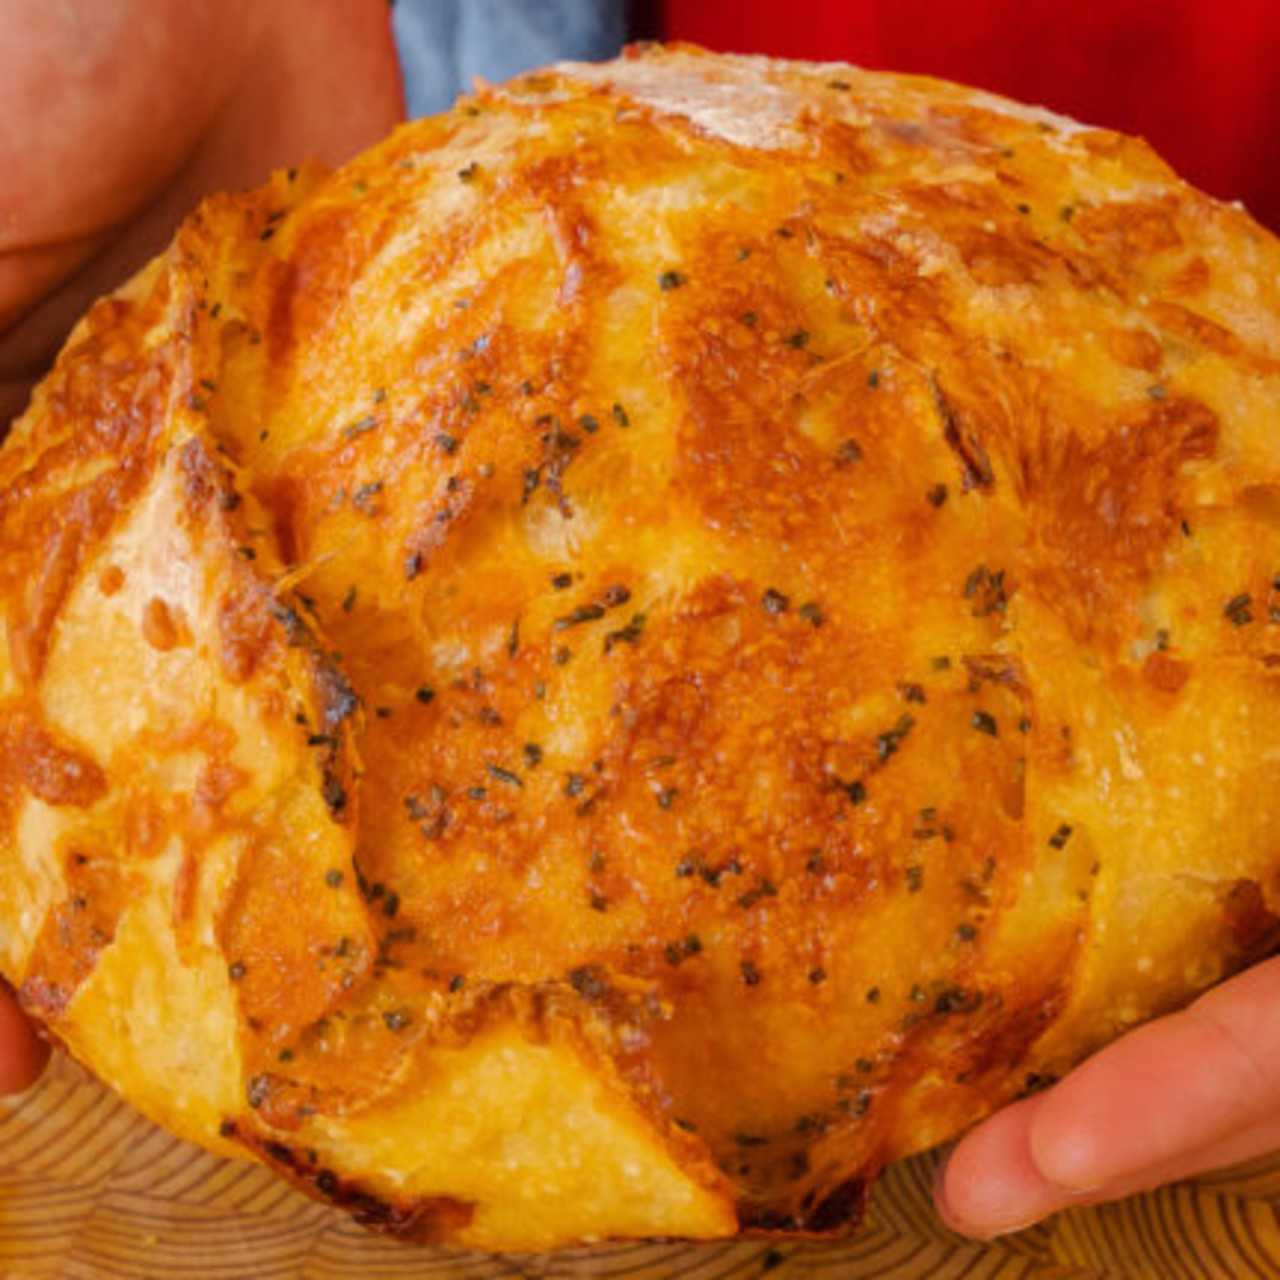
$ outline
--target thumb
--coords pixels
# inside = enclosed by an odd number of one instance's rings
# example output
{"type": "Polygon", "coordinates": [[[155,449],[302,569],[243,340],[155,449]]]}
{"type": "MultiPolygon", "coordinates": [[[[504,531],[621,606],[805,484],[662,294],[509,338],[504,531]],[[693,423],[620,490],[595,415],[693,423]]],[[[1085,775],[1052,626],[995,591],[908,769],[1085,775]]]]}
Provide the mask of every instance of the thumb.
{"type": "Polygon", "coordinates": [[[1280,959],[1247,971],[1210,992],[1183,1011],[1139,1028],[1094,1056],[1047,1093],[1017,1103],[978,1127],[960,1143],[938,1177],[938,1209],[949,1224],[966,1234],[989,1235],[1022,1227],[1070,1204],[1110,1199],[1280,1147],[1280,959]]]}

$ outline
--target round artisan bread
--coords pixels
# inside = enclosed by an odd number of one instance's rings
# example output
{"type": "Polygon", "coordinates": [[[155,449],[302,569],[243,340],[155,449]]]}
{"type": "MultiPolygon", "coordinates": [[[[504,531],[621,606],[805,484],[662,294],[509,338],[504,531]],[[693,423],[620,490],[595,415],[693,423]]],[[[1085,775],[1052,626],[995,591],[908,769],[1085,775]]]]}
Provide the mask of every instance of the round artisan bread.
{"type": "Polygon", "coordinates": [[[883,1163],[942,1140],[1139,1020],[1180,1002],[1274,945],[1280,861],[1280,246],[1247,216],[1183,185],[1143,143],[933,80],[655,47],[600,66],[560,66],[466,98],[448,115],[409,126],[335,175],[292,171],[252,194],[210,199],[145,274],[87,315],[0,456],[0,967],[54,1037],[143,1111],[191,1140],[256,1157],[367,1222],[421,1238],[508,1249],[604,1238],[846,1229],[883,1163]]]}

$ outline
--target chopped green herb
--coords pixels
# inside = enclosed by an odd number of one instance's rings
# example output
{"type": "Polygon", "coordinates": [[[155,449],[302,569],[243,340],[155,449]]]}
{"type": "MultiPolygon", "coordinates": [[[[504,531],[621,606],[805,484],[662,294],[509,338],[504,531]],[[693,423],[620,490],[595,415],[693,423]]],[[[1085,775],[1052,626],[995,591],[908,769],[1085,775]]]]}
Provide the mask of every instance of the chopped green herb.
{"type": "Polygon", "coordinates": [[[607,654],[618,644],[636,644],[639,640],[646,622],[647,614],[635,614],[627,625],[619,629],[606,634],[603,643],[603,651],[607,654]]]}
{"type": "Polygon", "coordinates": [[[980,1002],[978,994],[971,994],[959,987],[945,987],[936,997],[933,1008],[935,1013],[943,1014],[954,1012],[972,1012],[980,1002]]]}
{"type": "Polygon", "coordinates": [[[998,736],[998,726],[994,717],[985,711],[975,710],[972,717],[972,727],[978,731],[993,737],[998,736]]]}
{"type": "Polygon", "coordinates": [[[379,480],[362,485],[356,489],[352,496],[352,505],[363,514],[371,515],[376,514],[376,504],[374,500],[384,487],[383,481],[379,480]]]}
{"type": "Polygon", "coordinates": [[[767,897],[776,897],[778,893],[777,887],[767,878],[760,878],[756,886],[739,896],[737,900],[737,905],[744,910],[754,907],[758,902],[767,897]]]}
{"type": "Polygon", "coordinates": [[[576,606],[570,613],[555,620],[552,626],[553,631],[561,631],[588,622],[600,619],[605,615],[605,609],[603,605],[593,603],[576,606]]]}
{"type": "Polygon", "coordinates": [[[972,608],[973,615],[979,617],[1005,612],[1007,605],[1009,593],[1006,587],[1004,570],[992,571],[985,566],[980,566],[967,577],[964,589],[965,598],[973,601],[972,608]]]}
{"type": "Polygon", "coordinates": [[[1251,611],[1252,599],[1251,595],[1247,593],[1241,593],[1230,600],[1226,603],[1223,610],[1224,614],[1235,626],[1240,627],[1248,624],[1253,621],[1253,615],[1251,611]]]}
{"type": "Polygon", "coordinates": [[[910,733],[916,724],[915,718],[909,714],[903,714],[893,728],[879,735],[876,741],[878,756],[882,763],[886,761],[897,752],[901,744],[910,733]]]}
{"type": "Polygon", "coordinates": [[[679,942],[667,944],[664,948],[664,957],[670,965],[679,965],[684,959],[701,953],[703,949],[702,942],[696,934],[689,934],[679,942]]]}
{"type": "Polygon", "coordinates": [[[379,423],[376,415],[368,415],[342,428],[342,435],[349,440],[367,433],[375,429],[379,423]]]}

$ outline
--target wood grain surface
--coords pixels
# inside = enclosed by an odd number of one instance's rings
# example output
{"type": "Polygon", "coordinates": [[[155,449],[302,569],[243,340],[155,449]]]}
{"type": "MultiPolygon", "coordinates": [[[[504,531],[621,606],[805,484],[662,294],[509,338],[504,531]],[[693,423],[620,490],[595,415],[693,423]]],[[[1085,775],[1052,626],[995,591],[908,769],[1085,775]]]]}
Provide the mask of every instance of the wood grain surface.
{"type": "Polygon", "coordinates": [[[739,1277],[873,1277],[889,1280],[1084,1280],[1095,1277],[1165,1280],[1269,1280],[1280,1275],[1280,1229],[1274,1204],[1280,1195],[1280,1158],[1275,1157],[1112,1206],[1064,1214],[1051,1223],[984,1246],[964,1241],[941,1228],[931,1212],[930,1189],[936,1157],[920,1157],[892,1168],[877,1187],[868,1221],[858,1238],[838,1244],[631,1244],[545,1255],[494,1255],[407,1246],[371,1236],[334,1211],[303,1198],[257,1166],[220,1160],[150,1125],[64,1057],[57,1057],[41,1082],[26,1094],[0,1103],[0,1276],[14,1280],[37,1277],[232,1280],[353,1280],[357,1277],[431,1277],[494,1280],[504,1277],[735,1280],[739,1277]]]}

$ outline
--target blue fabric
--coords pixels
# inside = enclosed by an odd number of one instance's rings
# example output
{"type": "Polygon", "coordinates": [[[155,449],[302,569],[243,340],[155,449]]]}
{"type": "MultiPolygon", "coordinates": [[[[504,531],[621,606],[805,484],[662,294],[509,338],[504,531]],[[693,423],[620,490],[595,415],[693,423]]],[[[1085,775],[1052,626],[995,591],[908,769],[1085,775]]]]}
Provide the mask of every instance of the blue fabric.
{"type": "Polygon", "coordinates": [[[394,25],[403,68],[409,116],[429,115],[447,109],[459,94],[470,90],[475,75],[496,83],[523,71],[561,59],[595,59],[614,56],[626,38],[627,0],[398,0],[394,12],[394,25]]]}

